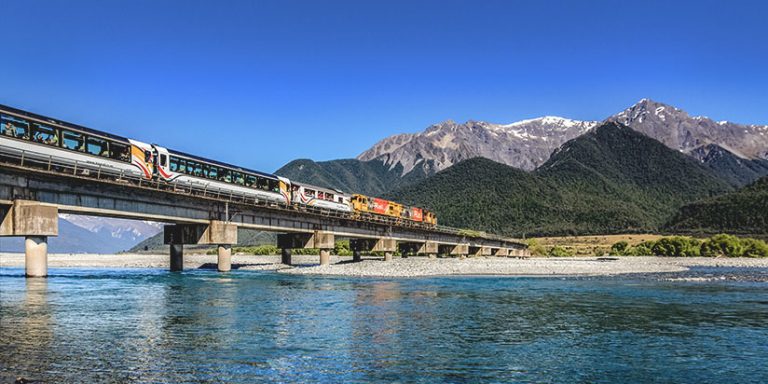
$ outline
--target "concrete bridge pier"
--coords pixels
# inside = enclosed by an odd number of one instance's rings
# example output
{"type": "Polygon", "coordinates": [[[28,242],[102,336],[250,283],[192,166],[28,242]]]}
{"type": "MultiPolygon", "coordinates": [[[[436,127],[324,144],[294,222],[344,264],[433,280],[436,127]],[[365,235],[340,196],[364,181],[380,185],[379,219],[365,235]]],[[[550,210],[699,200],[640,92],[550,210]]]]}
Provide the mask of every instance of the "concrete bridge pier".
{"type": "Polygon", "coordinates": [[[25,273],[26,277],[47,277],[47,236],[25,236],[25,273]]]}
{"type": "Polygon", "coordinates": [[[164,227],[164,243],[170,245],[170,271],[183,271],[183,245],[188,244],[217,245],[217,269],[221,272],[227,272],[231,270],[231,246],[237,243],[237,225],[231,223],[215,220],[211,220],[208,225],[200,224],[184,224],[168,225],[164,227]]]}
{"type": "Polygon", "coordinates": [[[217,270],[220,272],[229,272],[231,269],[232,246],[228,244],[220,244],[217,248],[217,270]]]}
{"type": "Polygon", "coordinates": [[[321,266],[325,266],[330,265],[330,250],[328,249],[322,249],[320,250],[319,261],[321,266]]]}
{"type": "Polygon", "coordinates": [[[170,244],[170,268],[169,268],[171,272],[183,271],[183,244],[170,244]]]}
{"type": "Polygon", "coordinates": [[[278,247],[284,249],[304,249],[308,248],[320,250],[319,260],[321,265],[330,265],[330,250],[334,248],[335,244],[335,238],[333,234],[317,230],[311,233],[295,233],[279,234],[277,239],[278,247]]]}
{"type": "Polygon", "coordinates": [[[282,248],[281,253],[281,263],[287,265],[291,265],[292,261],[291,259],[292,257],[292,250],[289,248],[282,248]]]}
{"type": "Polygon", "coordinates": [[[25,237],[25,277],[47,277],[47,244],[48,236],[58,236],[58,208],[54,205],[25,200],[15,200],[11,206],[3,207],[2,223],[0,221],[0,236],[25,237]]]}
{"type": "Polygon", "coordinates": [[[354,250],[372,252],[384,252],[384,261],[391,261],[393,258],[393,253],[398,250],[398,244],[396,240],[391,238],[380,238],[376,239],[370,238],[362,238],[358,239],[350,239],[350,247],[354,250]]]}

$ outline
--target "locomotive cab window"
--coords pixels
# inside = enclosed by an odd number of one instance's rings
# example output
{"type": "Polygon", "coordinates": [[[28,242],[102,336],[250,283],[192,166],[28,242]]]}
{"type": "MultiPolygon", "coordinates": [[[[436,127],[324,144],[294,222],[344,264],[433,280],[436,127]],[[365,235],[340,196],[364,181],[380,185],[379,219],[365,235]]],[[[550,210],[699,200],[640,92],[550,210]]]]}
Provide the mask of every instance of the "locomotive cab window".
{"type": "Polygon", "coordinates": [[[59,139],[58,138],[58,132],[53,128],[39,124],[35,123],[33,125],[33,140],[36,142],[42,143],[47,145],[58,146],[59,139]]]}
{"type": "Polygon", "coordinates": [[[7,115],[0,115],[0,134],[11,137],[22,139],[29,139],[29,123],[25,120],[17,118],[7,115]]]}
{"type": "Polygon", "coordinates": [[[107,141],[97,138],[89,137],[87,140],[87,145],[86,149],[88,153],[94,155],[99,156],[108,157],[109,153],[109,146],[107,141]]]}
{"type": "Polygon", "coordinates": [[[64,130],[62,132],[62,146],[67,149],[78,151],[84,151],[84,138],[82,134],[64,130]]]}

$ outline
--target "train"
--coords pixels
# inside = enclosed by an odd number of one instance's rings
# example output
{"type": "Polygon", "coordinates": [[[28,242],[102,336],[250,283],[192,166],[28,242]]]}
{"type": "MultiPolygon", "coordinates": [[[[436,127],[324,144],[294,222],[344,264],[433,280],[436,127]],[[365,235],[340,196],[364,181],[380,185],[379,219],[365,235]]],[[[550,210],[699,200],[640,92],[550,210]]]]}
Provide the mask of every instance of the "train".
{"type": "Polygon", "coordinates": [[[437,216],[424,208],[409,206],[380,198],[348,193],[336,190],[293,181],[281,176],[249,169],[173,150],[156,144],[152,144],[65,122],[10,107],[0,105],[0,153],[25,158],[31,161],[65,164],[79,169],[81,173],[95,172],[101,177],[113,177],[120,180],[125,179],[153,180],[175,186],[224,195],[238,195],[264,202],[279,204],[296,208],[314,207],[359,217],[378,217],[414,223],[427,226],[437,226],[437,216]]]}

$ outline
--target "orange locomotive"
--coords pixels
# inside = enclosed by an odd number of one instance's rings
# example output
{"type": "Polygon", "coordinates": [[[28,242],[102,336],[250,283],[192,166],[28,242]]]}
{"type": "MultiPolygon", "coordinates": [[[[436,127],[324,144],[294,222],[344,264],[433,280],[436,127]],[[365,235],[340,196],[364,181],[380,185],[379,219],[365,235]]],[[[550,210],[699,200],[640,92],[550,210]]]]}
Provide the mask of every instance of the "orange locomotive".
{"type": "Polygon", "coordinates": [[[372,213],[417,222],[433,225],[437,224],[436,216],[431,212],[421,208],[405,206],[401,204],[383,199],[357,194],[353,194],[351,200],[352,207],[355,212],[372,213]]]}

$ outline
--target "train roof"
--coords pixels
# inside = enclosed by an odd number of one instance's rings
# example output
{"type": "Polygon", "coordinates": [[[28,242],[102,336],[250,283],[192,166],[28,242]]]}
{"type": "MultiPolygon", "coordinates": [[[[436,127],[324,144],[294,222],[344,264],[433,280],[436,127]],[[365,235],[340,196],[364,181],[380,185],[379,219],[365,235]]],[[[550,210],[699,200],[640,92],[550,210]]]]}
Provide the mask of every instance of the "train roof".
{"type": "MultiPolygon", "coordinates": [[[[130,143],[129,139],[125,137],[97,130],[72,123],[56,119],[26,111],[0,104],[0,110],[10,112],[14,114],[67,127],[87,133],[93,134],[119,141],[130,143]]],[[[195,160],[233,169],[258,175],[259,176],[277,179],[276,175],[266,173],[212,160],[197,156],[169,149],[169,152],[174,154],[195,160]]]]}
{"type": "Polygon", "coordinates": [[[185,157],[190,159],[215,165],[222,167],[229,168],[239,171],[250,173],[260,176],[270,178],[277,180],[278,176],[276,175],[254,170],[230,164],[201,157],[170,149],[168,149],[169,154],[185,157]]]}
{"type": "Polygon", "coordinates": [[[335,188],[323,187],[310,184],[298,181],[292,181],[291,183],[293,184],[318,190],[328,192],[328,191],[336,193],[336,194],[347,195],[351,196],[351,194],[345,192],[339,189],[335,188]]]}
{"type": "Polygon", "coordinates": [[[81,131],[87,133],[95,134],[101,136],[111,139],[128,143],[129,139],[128,138],[101,131],[75,124],[41,115],[26,111],[0,104],[0,110],[4,110],[15,114],[59,125],[81,131]]]}

